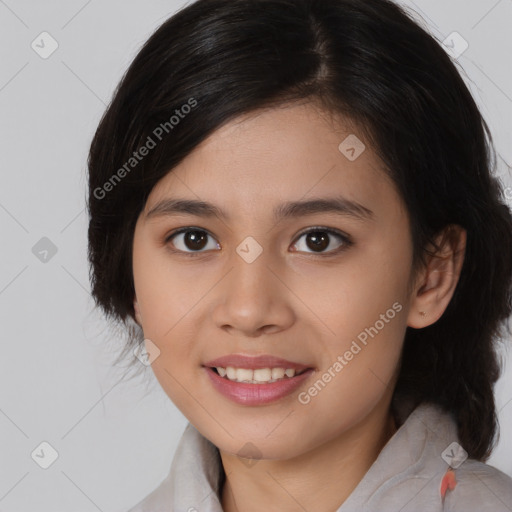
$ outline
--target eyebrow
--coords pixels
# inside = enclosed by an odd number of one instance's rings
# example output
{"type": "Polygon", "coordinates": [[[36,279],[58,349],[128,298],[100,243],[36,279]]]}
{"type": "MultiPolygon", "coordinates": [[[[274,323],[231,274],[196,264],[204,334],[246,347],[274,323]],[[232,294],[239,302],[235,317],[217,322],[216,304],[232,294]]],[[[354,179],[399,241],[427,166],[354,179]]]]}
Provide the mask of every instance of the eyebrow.
{"type": "MultiPolygon", "coordinates": [[[[294,201],[281,204],[274,208],[273,212],[274,220],[279,220],[302,216],[306,216],[321,213],[332,213],[344,216],[353,217],[360,220],[374,220],[374,213],[369,209],[359,203],[343,197],[335,197],[333,198],[319,198],[302,201],[294,201]]],[[[230,216],[219,207],[211,203],[203,201],[189,199],[167,198],[157,203],[146,215],[146,219],[165,216],[172,216],[181,214],[185,214],[209,218],[212,217],[219,217],[229,221],[230,216]]]]}

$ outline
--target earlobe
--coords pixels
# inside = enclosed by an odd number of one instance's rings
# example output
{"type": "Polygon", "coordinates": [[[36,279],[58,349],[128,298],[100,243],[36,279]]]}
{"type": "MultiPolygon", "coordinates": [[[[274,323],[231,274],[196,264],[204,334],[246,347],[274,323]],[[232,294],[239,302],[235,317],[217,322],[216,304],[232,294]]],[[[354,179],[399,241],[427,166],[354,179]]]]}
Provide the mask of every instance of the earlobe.
{"type": "Polygon", "coordinates": [[[433,248],[436,252],[429,255],[426,266],[423,270],[412,300],[407,325],[414,328],[423,328],[436,322],[444,313],[455,291],[463,265],[467,236],[466,230],[457,225],[449,225],[436,239],[437,248],[433,248]]]}

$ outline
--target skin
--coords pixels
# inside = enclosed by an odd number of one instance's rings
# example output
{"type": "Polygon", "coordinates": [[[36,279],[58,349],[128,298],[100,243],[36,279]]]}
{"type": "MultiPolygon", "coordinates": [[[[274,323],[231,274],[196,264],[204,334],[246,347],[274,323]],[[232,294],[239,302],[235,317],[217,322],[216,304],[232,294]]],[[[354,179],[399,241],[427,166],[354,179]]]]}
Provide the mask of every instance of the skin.
{"type": "Polygon", "coordinates": [[[408,215],[402,201],[370,145],[354,162],[345,157],[337,147],[350,134],[362,135],[346,120],[329,116],[313,103],[302,103],[253,112],[230,122],[216,131],[154,187],[136,225],[133,244],[134,302],[137,323],[161,352],[151,365],[162,388],[190,422],[219,448],[227,480],[220,494],[224,511],[311,510],[326,512],[336,510],[355,488],[397,428],[389,409],[406,327],[422,328],[435,322],[445,310],[453,294],[462,266],[466,236],[464,229],[455,227],[450,238],[443,239],[439,257],[432,257],[416,276],[412,274],[412,247],[408,215]],[[252,406],[237,404],[215,391],[202,365],[207,361],[233,352],[247,355],[270,354],[314,367],[316,371],[296,392],[271,404],[252,406]],[[371,220],[325,212],[275,221],[271,210],[281,202],[341,196],[357,202],[373,212],[371,220]],[[298,402],[297,393],[308,390],[366,328],[372,326],[397,302],[403,307],[307,405],[298,402]],[[183,214],[146,218],[147,213],[161,200],[169,197],[204,200],[224,209],[229,219],[183,214]],[[317,252],[302,230],[318,226],[340,230],[351,238],[353,245],[347,246],[334,234],[329,235],[330,244],[317,252]],[[204,230],[210,235],[199,252],[181,235],[165,243],[165,239],[176,229],[187,226],[204,230]],[[253,237],[264,250],[254,262],[248,264],[235,250],[247,236],[253,237]],[[248,442],[257,447],[258,459],[249,461],[248,442]]]}

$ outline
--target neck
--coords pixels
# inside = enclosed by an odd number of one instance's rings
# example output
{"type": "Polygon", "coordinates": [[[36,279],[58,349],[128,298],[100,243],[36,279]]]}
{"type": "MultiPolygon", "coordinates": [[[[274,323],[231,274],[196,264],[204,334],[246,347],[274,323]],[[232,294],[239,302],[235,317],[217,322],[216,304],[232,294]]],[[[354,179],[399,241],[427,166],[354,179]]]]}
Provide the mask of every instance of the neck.
{"type": "Polygon", "coordinates": [[[331,512],[338,509],[350,495],[369,469],[384,446],[398,429],[389,408],[389,400],[376,408],[358,424],[318,447],[291,459],[284,460],[264,459],[256,461],[250,466],[243,464],[238,457],[221,451],[221,457],[226,477],[221,492],[221,501],[224,512],[258,512],[262,510],[280,510],[280,512],[295,512],[299,510],[314,510],[318,512],[331,512]]]}

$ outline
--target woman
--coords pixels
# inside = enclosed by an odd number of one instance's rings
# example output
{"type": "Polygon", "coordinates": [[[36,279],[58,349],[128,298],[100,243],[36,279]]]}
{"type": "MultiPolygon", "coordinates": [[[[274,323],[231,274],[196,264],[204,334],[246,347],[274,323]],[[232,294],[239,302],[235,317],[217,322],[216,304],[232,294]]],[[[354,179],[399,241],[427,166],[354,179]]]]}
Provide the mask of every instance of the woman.
{"type": "Polygon", "coordinates": [[[385,0],[197,0],[166,21],[145,43],[123,78],[96,132],[89,155],[89,254],[93,295],[105,314],[131,328],[127,348],[152,368],[164,391],[189,420],[166,480],[130,511],[368,511],[512,510],[512,478],[485,463],[496,439],[497,425],[493,386],[499,375],[495,346],[511,310],[512,266],[512,217],[492,172],[494,163],[490,133],[460,75],[441,46],[396,5],[385,0]]]}

